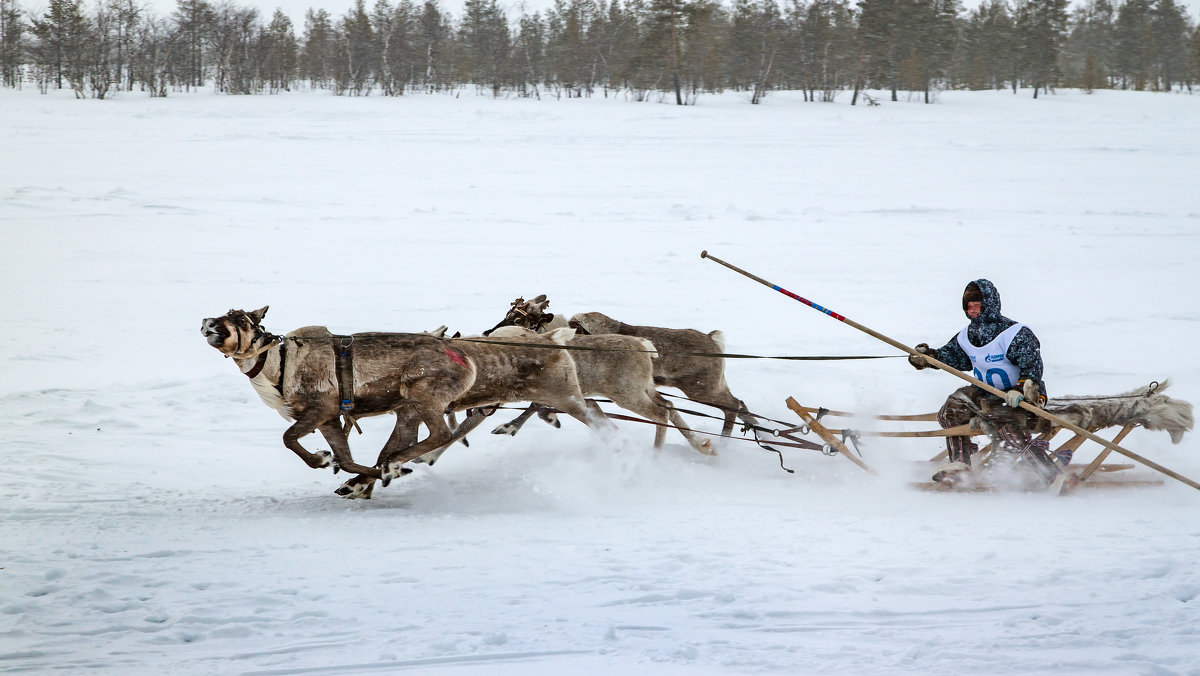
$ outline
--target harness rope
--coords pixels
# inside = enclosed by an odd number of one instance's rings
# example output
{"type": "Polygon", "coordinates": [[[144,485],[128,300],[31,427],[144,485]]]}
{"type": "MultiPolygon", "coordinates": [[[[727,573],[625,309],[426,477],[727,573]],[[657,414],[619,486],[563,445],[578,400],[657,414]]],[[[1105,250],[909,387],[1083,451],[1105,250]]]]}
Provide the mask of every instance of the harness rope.
{"type": "MultiPolygon", "coordinates": [[[[805,424],[794,428],[791,423],[756,414],[744,408],[735,409],[714,403],[690,399],[676,395],[665,393],[659,393],[666,397],[691,401],[722,410],[745,414],[783,426],[783,429],[774,429],[747,423],[742,424],[742,432],[751,431],[755,433],[755,438],[736,437],[688,428],[690,432],[754,443],[764,450],[778,454],[781,468],[790,473],[795,472],[784,465],[782,453],[777,449],[765,443],[756,436],[758,432],[768,433],[777,438],[785,439],[788,441],[771,441],[772,444],[785,447],[819,451],[828,456],[838,455],[837,449],[830,444],[819,444],[793,436],[794,432],[805,435],[812,431],[805,424]]],[[[683,431],[683,428],[667,423],[662,423],[621,414],[611,413],[605,411],[606,415],[611,418],[654,425],[683,431]]],[[[843,444],[849,442],[861,458],[862,454],[859,447],[860,435],[852,429],[841,430],[843,444]]],[[[672,407],[676,412],[721,421],[725,419],[707,413],[676,407],[672,407]]],[[[524,412],[525,408],[498,406],[494,409],[520,410],[524,412]]],[[[601,403],[616,403],[608,399],[590,399],[590,401],[601,403]]],[[[825,409],[820,409],[817,420],[825,415],[825,409]]],[[[541,407],[550,411],[561,412],[549,407],[541,407]]]]}
{"type": "Polygon", "coordinates": [[[900,358],[896,355],[887,355],[817,356],[769,356],[729,353],[689,352],[666,352],[659,350],[618,349],[570,345],[549,344],[530,342],[504,341],[492,339],[474,338],[456,338],[461,341],[514,346],[532,347],[542,349],[553,349],[608,352],[624,352],[657,354],[661,356],[685,356],[739,359],[760,359],[802,361],[821,361],[887,359],[900,358]]]}
{"type": "Polygon", "coordinates": [[[370,332],[353,334],[349,336],[336,335],[329,338],[280,336],[274,335],[264,330],[262,334],[272,341],[248,356],[253,357],[274,347],[284,341],[291,341],[298,344],[307,343],[335,343],[344,338],[358,338],[374,336],[401,336],[424,337],[442,341],[453,340],[486,344],[527,347],[533,348],[605,352],[623,352],[656,354],[660,356],[684,356],[738,359],[758,359],[800,361],[833,361],[856,360],[893,359],[901,358],[901,355],[854,355],[832,356],[771,356],[731,353],[689,352],[666,352],[659,350],[618,349],[549,343],[508,341],[480,338],[444,338],[425,333],[391,332],[370,332]]]}
{"type": "MultiPolygon", "coordinates": [[[[788,432],[798,430],[773,430],[757,426],[744,425],[743,431],[750,430],[770,432],[775,436],[781,436],[788,441],[775,441],[771,443],[785,447],[819,451],[827,455],[833,455],[837,452],[830,453],[825,446],[791,436],[788,432]]],[[[704,435],[754,443],[763,450],[777,454],[781,468],[790,474],[795,472],[784,464],[782,452],[764,443],[757,438],[750,438],[730,436],[725,438],[719,433],[687,428],[687,432],[704,435]]],[[[670,423],[663,423],[624,414],[603,411],[607,418],[619,420],[654,425],[660,427],[685,431],[685,429],[670,423]]],[[[525,411],[527,408],[499,405],[487,406],[484,415],[490,416],[497,410],[525,411]]],[[[678,408],[673,408],[677,412],[720,420],[724,419],[695,411],[678,408]]],[[[590,401],[601,403],[616,403],[606,399],[591,399],[590,401]]],[[[562,412],[550,407],[541,407],[555,413],[562,412]]]]}

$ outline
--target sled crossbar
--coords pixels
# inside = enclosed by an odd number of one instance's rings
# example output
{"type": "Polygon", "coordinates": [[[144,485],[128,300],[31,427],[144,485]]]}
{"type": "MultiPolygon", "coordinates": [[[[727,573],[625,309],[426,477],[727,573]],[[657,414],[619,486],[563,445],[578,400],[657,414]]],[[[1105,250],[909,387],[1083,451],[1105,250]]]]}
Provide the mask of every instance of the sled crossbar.
{"type": "Polygon", "coordinates": [[[902,415],[865,415],[852,412],[831,410],[818,408],[799,406],[799,408],[813,415],[817,415],[823,412],[824,415],[839,417],[850,417],[874,420],[899,421],[919,421],[924,422],[937,421],[937,413],[902,415]]]}

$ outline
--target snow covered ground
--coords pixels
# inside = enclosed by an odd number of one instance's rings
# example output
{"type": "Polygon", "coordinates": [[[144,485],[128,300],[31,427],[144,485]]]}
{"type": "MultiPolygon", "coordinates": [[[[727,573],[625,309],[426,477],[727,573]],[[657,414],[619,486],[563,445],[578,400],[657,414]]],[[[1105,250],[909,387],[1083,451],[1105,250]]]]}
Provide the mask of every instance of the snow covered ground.
{"type": "MultiPolygon", "coordinates": [[[[1200,97],[1141,93],[943,93],[938,104],[809,104],[783,93],[751,107],[741,95],[703,96],[696,108],[605,100],[538,101],[436,96],[341,98],[311,93],[237,98],[203,93],[151,100],[134,94],[103,102],[0,89],[0,427],[0,672],[152,674],[474,674],[1027,673],[1200,674],[1200,492],[1172,480],[1157,488],[1048,494],[929,494],[909,488],[940,441],[874,440],[863,451],[878,476],[812,451],[786,451],[785,464],[747,442],[729,442],[715,459],[699,457],[676,437],[655,453],[648,427],[625,423],[616,439],[600,440],[570,419],[558,431],[534,421],[515,439],[485,434],[360,503],[332,495],[344,476],[306,469],[279,441],[285,424],[198,332],[201,318],[270,304],[265,326],[278,333],[316,323],[338,331],[453,329],[475,333],[496,323],[514,297],[549,293],[554,312],[602,311],[628,323],[724,330],[730,352],[766,355],[896,355],[896,350],[699,257],[703,249],[905,343],[943,343],[966,322],[958,306],[963,285],[981,276],[996,282],[1007,314],[1034,327],[1042,341],[1050,394],[1112,394],[1172,377],[1172,396],[1199,402],[1200,97]]],[[[756,413],[797,422],[783,400],[870,412],[931,412],[960,381],[940,372],[915,372],[901,358],[858,362],[730,361],[727,380],[756,413]]],[[[1123,445],[1191,478],[1200,478],[1196,440],[1137,430],[1123,445]]],[[[350,442],[360,458],[373,459],[391,423],[376,417],[350,442]]]]}

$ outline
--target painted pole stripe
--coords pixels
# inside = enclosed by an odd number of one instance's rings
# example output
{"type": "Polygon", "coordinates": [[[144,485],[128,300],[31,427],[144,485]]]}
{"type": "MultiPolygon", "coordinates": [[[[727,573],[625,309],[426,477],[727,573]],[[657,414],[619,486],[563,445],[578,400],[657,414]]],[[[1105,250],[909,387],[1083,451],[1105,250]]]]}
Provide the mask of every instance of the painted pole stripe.
{"type": "Polygon", "coordinates": [[[777,285],[770,285],[773,289],[831,317],[843,322],[847,319],[843,316],[783,288],[777,285]]]}

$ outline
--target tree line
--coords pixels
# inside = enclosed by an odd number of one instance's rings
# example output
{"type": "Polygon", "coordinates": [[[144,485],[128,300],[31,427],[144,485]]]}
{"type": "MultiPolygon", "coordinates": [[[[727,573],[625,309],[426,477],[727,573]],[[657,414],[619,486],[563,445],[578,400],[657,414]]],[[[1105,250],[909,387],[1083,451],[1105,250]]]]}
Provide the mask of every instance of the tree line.
{"type": "Polygon", "coordinates": [[[451,15],[432,0],[419,4],[411,0],[359,0],[341,17],[319,8],[308,10],[299,37],[291,19],[278,9],[269,17],[230,1],[180,0],[168,16],[156,16],[137,0],[52,0],[40,15],[25,10],[14,0],[0,0],[0,86],[72,89],[77,97],[103,98],[118,90],[162,96],[206,85],[230,94],[276,93],[301,87],[330,90],[340,95],[398,95],[473,87],[494,96],[577,97],[624,95],[640,101],[652,97],[685,105],[707,92],[744,91],[755,104],[772,90],[800,90],[808,101],[830,101],[845,91],[856,104],[867,90],[889,92],[892,100],[908,95],[931,103],[943,89],[1032,89],[1034,95],[1060,87],[1190,91],[1200,79],[1200,28],[1174,0],[1087,0],[1071,9],[1067,0],[988,0],[966,12],[958,0],[743,0],[557,0],[552,8],[509,17],[495,0],[467,0],[459,17],[451,15]]]}

